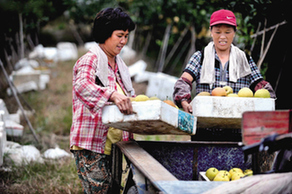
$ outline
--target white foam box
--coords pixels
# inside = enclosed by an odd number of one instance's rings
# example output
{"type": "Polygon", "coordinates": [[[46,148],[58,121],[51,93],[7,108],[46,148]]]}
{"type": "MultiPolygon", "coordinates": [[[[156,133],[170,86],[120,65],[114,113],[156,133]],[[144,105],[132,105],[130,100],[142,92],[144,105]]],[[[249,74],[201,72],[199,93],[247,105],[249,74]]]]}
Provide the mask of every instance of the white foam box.
{"type": "Polygon", "coordinates": [[[271,98],[261,98],[229,97],[204,96],[203,96],[196,96],[191,103],[193,110],[193,114],[197,119],[197,127],[202,128],[212,128],[210,127],[226,128],[241,129],[241,124],[242,114],[247,111],[271,111],[275,110],[275,100],[271,98]]]}
{"type": "Polygon", "coordinates": [[[133,110],[136,113],[131,115],[126,115],[121,113],[116,105],[108,105],[103,108],[102,121],[105,125],[134,133],[145,135],[163,134],[190,135],[194,135],[196,131],[196,121],[194,116],[190,114],[186,113],[159,100],[151,100],[147,101],[137,102],[132,102],[133,110]]]}

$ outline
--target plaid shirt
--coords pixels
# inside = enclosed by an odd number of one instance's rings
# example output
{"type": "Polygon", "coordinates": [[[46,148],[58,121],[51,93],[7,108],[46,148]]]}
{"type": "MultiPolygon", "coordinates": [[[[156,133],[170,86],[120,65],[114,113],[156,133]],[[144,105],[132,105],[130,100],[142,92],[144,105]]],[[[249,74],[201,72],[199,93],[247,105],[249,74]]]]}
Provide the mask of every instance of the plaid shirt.
{"type": "MultiPolygon", "coordinates": [[[[73,87],[72,91],[73,99],[73,116],[70,137],[70,147],[74,145],[84,149],[103,154],[108,130],[108,127],[102,124],[102,109],[105,105],[110,104],[108,101],[112,93],[117,90],[116,82],[118,82],[122,89],[127,93],[125,89],[118,70],[117,65],[115,71],[108,65],[109,72],[108,76],[109,84],[108,88],[96,84],[96,76],[95,72],[98,59],[96,55],[89,51],[77,61],[73,68],[73,87]]],[[[133,137],[127,132],[123,132],[123,140],[126,141],[133,137]]]]}
{"type": "Polygon", "coordinates": [[[238,79],[236,83],[232,82],[229,81],[229,75],[228,62],[226,65],[226,69],[224,70],[218,57],[217,53],[216,52],[215,63],[215,83],[211,86],[208,84],[202,84],[200,83],[200,79],[202,63],[201,59],[202,57],[202,52],[200,51],[196,51],[192,56],[184,71],[184,72],[188,72],[193,77],[196,82],[196,94],[197,94],[204,91],[212,93],[211,92],[212,90],[217,87],[223,87],[226,85],[231,86],[233,89],[234,93],[237,93],[241,88],[246,87],[250,87],[251,84],[258,80],[263,78],[258,69],[252,58],[250,57],[248,61],[251,69],[251,74],[246,76],[239,79],[238,79]]]}

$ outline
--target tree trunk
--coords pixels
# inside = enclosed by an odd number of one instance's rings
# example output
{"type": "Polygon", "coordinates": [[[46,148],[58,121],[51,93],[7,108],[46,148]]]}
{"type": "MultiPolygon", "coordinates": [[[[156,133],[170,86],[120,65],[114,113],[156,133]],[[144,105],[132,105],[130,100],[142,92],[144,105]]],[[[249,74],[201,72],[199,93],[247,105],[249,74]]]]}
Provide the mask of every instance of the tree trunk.
{"type": "MultiPolygon", "coordinates": [[[[252,45],[250,49],[250,56],[252,54],[256,41],[257,37],[256,35],[253,41],[252,45]]],[[[259,22],[258,27],[256,33],[258,33],[260,29],[261,25],[261,22],[259,22]]]]}
{"type": "Polygon", "coordinates": [[[177,64],[181,58],[182,55],[188,47],[188,46],[190,43],[189,41],[185,43],[180,51],[176,57],[173,63],[168,70],[169,73],[172,74],[177,64]]]}
{"type": "Polygon", "coordinates": [[[183,71],[185,67],[189,60],[192,55],[196,50],[195,44],[196,40],[195,27],[192,25],[190,29],[191,33],[191,43],[189,51],[185,59],[184,64],[182,69],[183,71]]]}
{"type": "Polygon", "coordinates": [[[149,47],[152,36],[153,29],[149,30],[151,31],[148,31],[146,38],[144,47],[143,47],[142,51],[141,55],[142,53],[142,56],[145,56],[148,50],[148,46],[149,47]]]}
{"type": "Polygon", "coordinates": [[[133,49],[133,45],[135,37],[136,29],[134,30],[131,32],[130,32],[129,36],[129,40],[127,46],[132,49],[133,49]]]}
{"type": "Polygon", "coordinates": [[[19,39],[20,45],[20,51],[19,56],[20,54],[20,59],[24,58],[24,41],[23,28],[22,13],[20,13],[18,14],[19,18],[19,35],[20,41],[19,39]]]}
{"type": "Polygon", "coordinates": [[[166,54],[167,50],[168,40],[169,40],[170,32],[172,24],[171,23],[167,25],[164,36],[161,48],[159,53],[158,60],[156,66],[157,68],[158,66],[158,72],[162,72],[165,61],[166,54]]]}
{"type": "Polygon", "coordinates": [[[186,34],[187,34],[189,27],[186,27],[181,34],[178,40],[175,44],[170,52],[167,57],[165,61],[165,64],[168,64],[170,60],[179,46],[186,34]]]}
{"type": "Polygon", "coordinates": [[[69,22],[69,26],[73,35],[77,41],[79,46],[83,46],[84,44],[84,42],[81,37],[76,28],[76,25],[73,24],[69,22]]]}
{"type": "Polygon", "coordinates": [[[261,55],[261,56],[257,64],[258,69],[260,70],[261,68],[261,66],[268,51],[270,47],[272,41],[276,33],[279,26],[279,25],[278,23],[272,35],[271,36],[269,41],[262,54],[261,55]]]}

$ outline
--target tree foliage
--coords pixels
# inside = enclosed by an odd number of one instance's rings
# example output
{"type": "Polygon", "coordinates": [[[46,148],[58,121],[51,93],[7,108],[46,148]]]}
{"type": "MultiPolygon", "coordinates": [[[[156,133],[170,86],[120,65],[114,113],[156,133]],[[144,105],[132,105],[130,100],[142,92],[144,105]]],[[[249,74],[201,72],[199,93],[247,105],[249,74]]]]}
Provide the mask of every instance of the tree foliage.
{"type": "MultiPolygon", "coordinates": [[[[260,22],[263,27],[266,18],[268,27],[285,20],[288,21],[291,17],[291,11],[292,3],[288,0],[247,0],[243,1],[229,0],[212,0],[208,1],[202,0],[153,0],[149,1],[127,0],[10,0],[6,0],[0,4],[1,15],[3,19],[1,20],[2,27],[0,31],[2,39],[1,40],[2,45],[7,45],[8,42],[6,37],[14,39],[19,31],[19,23],[17,13],[23,13],[24,29],[24,34],[38,34],[40,28],[48,22],[58,17],[64,13],[75,25],[82,24],[91,24],[97,12],[106,7],[115,7],[119,6],[125,9],[130,15],[137,25],[134,48],[139,51],[143,50],[148,32],[151,36],[148,53],[150,57],[157,57],[159,48],[162,44],[165,29],[170,22],[172,27],[168,45],[168,51],[176,43],[184,29],[193,25],[197,36],[196,48],[201,50],[209,40],[205,33],[209,26],[209,18],[214,11],[220,9],[229,9],[236,13],[238,21],[238,29],[236,43],[243,49],[249,50],[253,41],[250,35],[255,33],[260,22]]],[[[184,39],[182,44],[189,40],[191,36],[189,32],[184,39]]]]}

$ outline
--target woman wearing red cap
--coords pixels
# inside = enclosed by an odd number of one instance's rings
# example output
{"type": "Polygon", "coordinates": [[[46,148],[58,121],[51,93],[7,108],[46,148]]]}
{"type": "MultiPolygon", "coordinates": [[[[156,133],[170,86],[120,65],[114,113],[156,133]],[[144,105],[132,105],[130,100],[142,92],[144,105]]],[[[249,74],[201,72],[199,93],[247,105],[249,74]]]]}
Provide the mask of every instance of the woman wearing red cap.
{"type": "Polygon", "coordinates": [[[213,40],[201,51],[195,52],[190,59],[182,75],[175,85],[173,97],[176,104],[187,112],[192,112],[192,108],[189,103],[191,102],[191,97],[192,83],[196,81],[196,94],[204,91],[210,93],[215,87],[231,86],[235,94],[243,87],[248,87],[255,92],[257,90],[264,87],[270,91],[271,97],[275,98],[275,93],[269,83],[264,80],[252,58],[244,53],[244,52],[232,44],[236,31],[237,24],[236,23],[236,17],[232,11],[222,9],[214,12],[211,16],[210,21],[210,26],[211,36],[213,40]]]}

